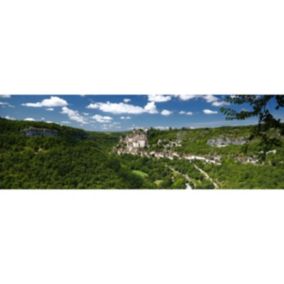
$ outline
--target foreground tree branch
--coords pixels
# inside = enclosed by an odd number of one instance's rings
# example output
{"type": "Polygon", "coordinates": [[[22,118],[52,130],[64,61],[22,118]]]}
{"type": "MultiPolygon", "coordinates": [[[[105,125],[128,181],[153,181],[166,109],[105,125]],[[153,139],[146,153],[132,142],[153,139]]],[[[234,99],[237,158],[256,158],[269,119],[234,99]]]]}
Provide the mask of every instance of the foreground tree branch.
{"type": "Polygon", "coordinates": [[[225,115],[227,120],[244,120],[255,116],[258,120],[257,126],[256,126],[251,134],[250,140],[259,136],[262,150],[260,154],[260,159],[265,160],[267,152],[274,146],[279,146],[280,142],[279,136],[284,133],[283,128],[280,119],[276,119],[272,114],[272,110],[278,110],[284,106],[284,95],[231,95],[225,97],[225,101],[229,103],[230,107],[222,107],[221,110],[225,115]],[[233,108],[234,105],[241,105],[245,107],[239,111],[238,111],[233,108]],[[273,101],[275,105],[273,108],[268,105],[273,101]]]}

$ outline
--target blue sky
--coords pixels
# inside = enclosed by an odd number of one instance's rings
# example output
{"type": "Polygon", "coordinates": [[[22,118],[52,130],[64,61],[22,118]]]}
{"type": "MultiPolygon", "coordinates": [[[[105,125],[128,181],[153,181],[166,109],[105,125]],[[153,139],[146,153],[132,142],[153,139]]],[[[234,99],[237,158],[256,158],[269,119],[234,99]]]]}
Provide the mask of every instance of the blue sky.
{"type": "MultiPolygon", "coordinates": [[[[170,127],[176,128],[185,127],[199,128],[202,127],[213,127],[227,125],[239,125],[252,124],[256,123],[256,119],[251,119],[243,121],[226,121],[224,116],[220,111],[221,106],[226,105],[223,95],[132,95],[0,95],[0,116],[9,119],[53,122],[64,125],[98,131],[120,131],[129,130],[133,128],[145,128],[154,127],[163,129],[170,127]]],[[[284,120],[284,109],[277,111],[273,111],[273,115],[284,120]]],[[[237,110],[248,106],[243,105],[234,108],[237,110]]],[[[275,102],[271,101],[270,106],[273,109],[275,102]]]]}

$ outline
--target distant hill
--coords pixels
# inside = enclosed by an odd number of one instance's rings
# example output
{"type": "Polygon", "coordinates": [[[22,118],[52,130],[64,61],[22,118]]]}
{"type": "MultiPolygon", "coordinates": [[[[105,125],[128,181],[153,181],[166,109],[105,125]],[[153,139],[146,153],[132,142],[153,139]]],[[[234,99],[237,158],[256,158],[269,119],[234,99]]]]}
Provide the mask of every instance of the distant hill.
{"type": "Polygon", "coordinates": [[[42,122],[14,121],[0,118],[0,189],[60,189],[125,189],[142,188],[157,189],[161,188],[172,189],[199,188],[284,188],[284,159],[283,136],[279,137],[282,142],[268,155],[268,159],[264,162],[258,162],[257,157],[260,151],[257,139],[248,141],[252,126],[193,129],[173,129],[165,130],[149,129],[147,133],[148,143],[144,151],[148,153],[164,153],[165,157],[170,157],[172,152],[181,159],[158,158],[150,155],[130,154],[117,155],[116,151],[122,136],[126,136],[128,132],[122,133],[89,132],[79,129],[42,122]],[[187,160],[182,158],[189,155],[197,155],[211,159],[215,158],[220,160],[220,164],[211,164],[201,160],[187,160]]]}
{"type": "Polygon", "coordinates": [[[118,140],[118,134],[92,133],[81,130],[63,126],[41,122],[15,121],[0,119],[0,188],[48,188],[52,189],[61,188],[65,189],[76,188],[134,188],[138,186],[135,182],[136,177],[134,174],[129,178],[128,172],[120,167],[119,161],[111,154],[111,150],[118,140]],[[43,129],[50,129],[58,131],[58,136],[54,137],[27,137],[22,130],[32,127],[43,129]]]}

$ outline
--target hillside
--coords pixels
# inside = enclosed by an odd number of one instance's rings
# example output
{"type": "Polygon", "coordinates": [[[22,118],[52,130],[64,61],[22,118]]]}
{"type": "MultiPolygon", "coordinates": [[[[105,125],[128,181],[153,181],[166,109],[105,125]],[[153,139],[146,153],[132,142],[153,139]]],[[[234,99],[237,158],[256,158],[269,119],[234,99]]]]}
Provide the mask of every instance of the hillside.
{"type": "Polygon", "coordinates": [[[260,150],[257,140],[247,141],[252,127],[228,127],[196,129],[180,129],[162,130],[150,129],[146,134],[146,146],[136,151],[127,149],[122,151],[124,140],[132,133],[113,133],[91,132],[58,125],[41,122],[15,121],[0,119],[0,188],[7,189],[35,188],[50,189],[94,189],[98,188],[105,189],[109,188],[120,189],[126,188],[173,189],[196,188],[284,188],[284,153],[282,144],[276,147],[269,154],[265,162],[259,162],[258,157],[260,150]]]}
{"type": "Polygon", "coordinates": [[[129,177],[128,172],[121,168],[119,162],[109,154],[113,146],[118,140],[117,134],[90,133],[77,129],[51,124],[41,122],[11,121],[0,119],[0,126],[1,131],[0,138],[0,188],[61,188],[65,189],[74,188],[134,188],[138,185],[135,182],[136,175],[129,177]],[[59,136],[53,137],[26,137],[22,131],[28,127],[32,127],[57,130],[59,136]]]}

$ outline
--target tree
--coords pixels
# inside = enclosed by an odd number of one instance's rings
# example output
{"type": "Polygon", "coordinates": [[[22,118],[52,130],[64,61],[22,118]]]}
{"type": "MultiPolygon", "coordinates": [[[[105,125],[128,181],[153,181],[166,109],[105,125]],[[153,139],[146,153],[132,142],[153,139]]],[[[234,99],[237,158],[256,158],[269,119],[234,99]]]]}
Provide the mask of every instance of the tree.
{"type": "Polygon", "coordinates": [[[222,107],[221,110],[225,115],[227,120],[244,120],[251,117],[257,117],[258,121],[257,126],[253,130],[251,134],[250,139],[258,137],[260,138],[262,149],[260,157],[263,161],[266,157],[266,153],[274,146],[279,146],[281,142],[280,141],[279,136],[284,133],[283,125],[281,124],[280,119],[276,119],[273,115],[271,106],[268,105],[273,100],[275,104],[274,108],[278,110],[284,106],[284,95],[232,95],[225,97],[225,101],[232,105],[244,105],[249,106],[249,109],[244,108],[240,111],[227,107],[222,107]]]}

